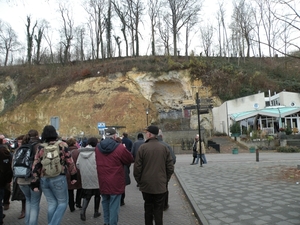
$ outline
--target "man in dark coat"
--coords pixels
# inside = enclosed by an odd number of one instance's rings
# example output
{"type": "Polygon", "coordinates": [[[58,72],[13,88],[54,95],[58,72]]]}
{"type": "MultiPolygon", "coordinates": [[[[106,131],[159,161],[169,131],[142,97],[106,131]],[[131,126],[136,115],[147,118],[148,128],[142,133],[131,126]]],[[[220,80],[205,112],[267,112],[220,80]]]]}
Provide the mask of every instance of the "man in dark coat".
{"type": "Polygon", "coordinates": [[[4,196],[5,187],[11,182],[12,178],[13,175],[11,166],[12,160],[11,154],[10,153],[7,147],[3,142],[3,139],[0,139],[0,224],[3,224],[3,219],[5,216],[3,213],[3,206],[2,204],[4,196]]]}
{"type": "Polygon", "coordinates": [[[154,215],[155,225],[163,225],[163,211],[164,207],[165,195],[167,191],[167,184],[171,177],[174,171],[174,167],[172,158],[169,149],[159,141],[156,137],[159,132],[158,126],[151,126],[146,127],[146,139],[145,143],[141,145],[137,153],[135,162],[134,167],[134,175],[135,179],[139,185],[139,188],[142,193],[144,201],[145,219],[145,225],[153,224],[153,217],[154,215]]]}
{"type": "Polygon", "coordinates": [[[122,144],[125,144],[126,149],[130,152],[131,152],[132,146],[133,145],[132,141],[128,138],[128,133],[123,132],[125,133],[123,133],[122,144]]]}
{"type": "MultiPolygon", "coordinates": [[[[168,147],[168,148],[170,152],[172,157],[173,162],[174,166],[176,162],[176,157],[172,147],[170,145],[163,141],[163,134],[161,129],[159,129],[159,134],[158,132],[157,138],[161,143],[168,147]]],[[[167,190],[165,198],[164,209],[165,210],[167,210],[169,207],[168,201],[169,197],[168,184],[167,185],[167,190]]]]}
{"type": "Polygon", "coordinates": [[[137,152],[140,146],[144,143],[145,143],[144,136],[142,133],[138,133],[137,138],[137,139],[133,144],[131,152],[135,160],[137,152]]]}

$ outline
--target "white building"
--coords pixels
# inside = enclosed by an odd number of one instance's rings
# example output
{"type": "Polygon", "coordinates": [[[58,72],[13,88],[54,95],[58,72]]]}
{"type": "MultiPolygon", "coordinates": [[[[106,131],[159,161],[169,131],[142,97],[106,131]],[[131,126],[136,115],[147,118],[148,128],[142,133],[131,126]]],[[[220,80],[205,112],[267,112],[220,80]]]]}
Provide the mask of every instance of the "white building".
{"type": "Polygon", "coordinates": [[[277,133],[279,129],[288,127],[292,129],[300,127],[300,94],[291,92],[283,91],[272,96],[269,91],[269,97],[265,97],[265,93],[260,93],[224,102],[221,106],[212,109],[214,131],[224,133],[230,135],[230,125],[235,121],[239,122],[243,130],[250,130],[248,128],[265,130],[269,133],[277,133]]]}

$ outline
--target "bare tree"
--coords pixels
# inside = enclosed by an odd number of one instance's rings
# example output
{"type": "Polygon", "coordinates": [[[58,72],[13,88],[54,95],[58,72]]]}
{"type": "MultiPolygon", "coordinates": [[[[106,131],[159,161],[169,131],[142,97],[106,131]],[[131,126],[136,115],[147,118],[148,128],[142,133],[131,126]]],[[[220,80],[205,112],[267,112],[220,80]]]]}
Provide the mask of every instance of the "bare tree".
{"type": "Polygon", "coordinates": [[[76,60],[84,61],[85,59],[84,47],[85,35],[85,30],[84,26],[79,26],[75,28],[75,46],[75,56],[76,60]]]}
{"type": "Polygon", "coordinates": [[[159,17],[158,26],[159,34],[164,46],[164,54],[169,56],[170,54],[170,34],[171,32],[169,26],[166,25],[168,18],[167,20],[166,16],[162,16],[164,17],[159,17]]]}
{"type": "Polygon", "coordinates": [[[61,63],[66,63],[70,61],[70,54],[71,42],[73,38],[74,21],[73,20],[70,14],[70,11],[68,7],[62,4],[59,4],[59,9],[62,19],[63,22],[62,33],[64,40],[63,39],[61,43],[62,43],[64,47],[63,54],[63,58],[62,56],[63,62],[61,63]]]}
{"type": "MultiPolygon", "coordinates": [[[[142,0],[127,0],[129,7],[129,11],[131,16],[131,20],[132,22],[130,24],[133,32],[133,36],[132,40],[135,41],[135,54],[134,51],[133,49],[133,55],[138,56],[139,56],[139,23],[142,22],[141,17],[143,14],[144,6],[143,8],[142,0]]],[[[133,44],[134,46],[134,41],[133,44]]]]}
{"type": "Polygon", "coordinates": [[[50,26],[49,22],[45,22],[44,38],[48,45],[49,49],[50,58],[49,58],[48,62],[54,63],[54,55],[53,50],[52,35],[50,26]]]}
{"type": "Polygon", "coordinates": [[[212,45],[213,31],[213,27],[212,25],[208,25],[205,27],[201,28],[201,34],[202,44],[204,51],[206,57],[210,56],[210,50],[212,45]]]}
{"type": "Polygon", "coordinates": [[[17,36],[15,32],[9,24],[4,22],[0,20],[0,50],[1,54],[3,51],[4,55],[4,66],[8,66],[7,65],[9,57],[9,54],[15,52],[13,51],[17,51],[20,45],[20,44],[17,39],[17,36]]]}
{"type": "Polygon", "coordinates": [[[37,20],[35,23],[32,28],[32,30],[29,29],[31,29],[30,25],[31,27],[31,20],[30,16],[27,16],[27,22],[26,26],[27,36],[27,63],[30,64],[31,64],[32,59],[32,55],[33,43],[34,31],[37,25],[37,20]]]}
{"type": "Polygon", "coordinates": [[[202,0],[167,0],[166,4],[168,4],[169,5],[170,13],[167,13],[170,19],[167,23],[171,28],[173,34],[174,56],[178,55],[177,54],[177,37],[182,27],[191,21],[193,17],[197,17],[201,9],[202,4],[202,0]]]}
{"type": "Polygon", "coordinates": [[[152,55],[154,55],[156,54],[155,47],[155,28],[157,24],[157,18],[159,14],[159,10],[161,6],[160,1],[158,0],[148,0],[148,14],[150,18],[151,26],[151,43],[152,55]]]}
{"type": "Polygon", "coordinates": [[[107,44],[107,57],[111,58],[112,56],[112,43],[111,39],[112,35],[111,36],[112,28],[112,2],[113,1],[109,0],[108,1],[107,16],[105,20],[106,22],[106,28],[107,36],[106,34],[107,44]]]}
{"type": "Polygon", "coordinates": [[[45,27],[47,24],[47,23],[44,19],[38,26],[37,24],[38,31],[37,35],[34,35],[34,38],[36,42],[36,53],[35,62],[36,64],[40,64],[41,58],[41,43],[44,36],[44,33],[45,27]]]}
{"type": "Polygon", "coordinates": [[[104,57],[105,59],[106,52],[105,54],[103,35],[105,31],[105,21],[104,16],[106,9],[106,7],[105,0],[88,0],[85,5],[84,7],[89,16],[88,22],[89,32],[90,33],[92,57],[94,59],[99,59],[100,57],[100,52],[103,59],[104,57]]]}
{"type": "Polygon", "coordinates": [[[118,1],[114,1],[111,3],[113,3],[115,11],[117,14],[120,20],[121,24],[121,32],[122,32],[125,43],[125,49],[127,58],[129,55],[129,49],[127,37],[126,33],[126,29],[128,26],[128,20],[129,12],[128,8],[124,6],[124,5],[117,2],[118,1]]]}
{"type": "Polygon", "coordinates": [[[120,43],[121,45],[120,37],[119,36],[115,36],[114,34],[114,38],[116,43],[118,47],[118,57],[121,57],[121,48],[120,43]]]}
{"type": "Polygon", "coordinates": [[[226,13],[225,9],[224,2],[220,2],[218,3],[218,7],[217,18],[218,22],[219,44],[219,55],[222,56],[222,55],[227,56],[225,55],[229,56],[230,52],[229,47],[229,40],[227,35],[227,31],[225,21],[225,13],[226,13]]]}
{"type": "Polygon", "coordinates": [[[232,19],[233,17],[233,21],[231,25],[231,28],[241,35],[238,35],[242,38],[240,43],[242,48],[240,48],[242,55],[245,56],[250,57],[251,41],[252,40],[251,36],[251,32],[253,29],[252,20],[253,20],[252,16],[251,5],[248,4],[243,0],[238,1],[240,2],[234,3],[234,9],[232,19]],[[245,43],[247,46],[247,52],[245,55],[245,43]]]}

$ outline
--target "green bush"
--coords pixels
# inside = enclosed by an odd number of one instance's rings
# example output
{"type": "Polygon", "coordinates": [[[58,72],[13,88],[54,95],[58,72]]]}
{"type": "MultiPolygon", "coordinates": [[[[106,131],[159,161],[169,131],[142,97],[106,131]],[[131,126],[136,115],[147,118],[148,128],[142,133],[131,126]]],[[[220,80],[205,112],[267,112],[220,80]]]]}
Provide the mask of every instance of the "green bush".
{"type": "Polygon", "coordinates": [[[283,147],[279,147],[276,149],[278,153],[279,152],[284,152],[288,153],[288,152],[292,153],[296,153],[300,152],[300,148],[296,146],[285,146],[283,147]]]}

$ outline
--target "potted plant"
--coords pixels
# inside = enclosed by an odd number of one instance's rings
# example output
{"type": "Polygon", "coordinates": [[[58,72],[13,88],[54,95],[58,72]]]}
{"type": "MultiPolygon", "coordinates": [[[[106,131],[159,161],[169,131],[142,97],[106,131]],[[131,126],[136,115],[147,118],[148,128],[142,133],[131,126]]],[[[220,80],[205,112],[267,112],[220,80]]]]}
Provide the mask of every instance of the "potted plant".
{"type": "Polygon", "coordinates": [[[256,148],[254,147],[256,146],[250,146],[249,150],[251,154],[252,153],[255,153],[256,148]]]}
{"type": "Polygon", "coordinates": [[[230,128],[231,136],[235,138],[235,142],[236,141],[236,137],[239,137],[241,133],[241,129],[240,124],[239,122],[234,121],[232,125],[230,125],[230,128]]]}
{"type": "Polygon", "coordinates": [[[238,147],[235,145],[232,150],[232,154],[238,154],[238,147]]]}

